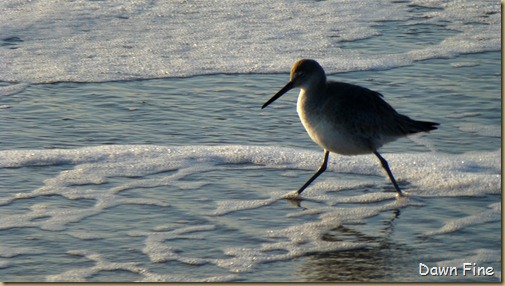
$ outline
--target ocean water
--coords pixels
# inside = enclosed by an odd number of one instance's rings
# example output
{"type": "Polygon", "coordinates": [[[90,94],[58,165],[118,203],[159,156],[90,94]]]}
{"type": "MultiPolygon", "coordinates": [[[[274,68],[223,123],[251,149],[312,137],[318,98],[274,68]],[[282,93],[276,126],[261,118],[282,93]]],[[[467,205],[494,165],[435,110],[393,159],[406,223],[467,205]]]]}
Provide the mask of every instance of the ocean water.
{"type": "Polygon", "coordinates": [[[500,3],[489,1],[418,1],[297,1],[253,2],[129,1],[10,1],[0,4],[0,180],[0,281],[51,281],[68,282],[153,281],[318,282],[350,281],[405,282],[501,282],[501,62],[500,3]],[[299,57],[318,59],[331,79],[358,84],[379,91],[392,106],[415,119],[440,122],[439,130],[398,140],[380,149],[408,197],[399,200],[374,155],[350,156],[330,155],[329,169],[304,192],[301,202],[286,200],[284,196],[299,188],[318,168],[324,151],[309,139],[296,114],[296,91],[292,91],[263,111],[259,107],[287,82],[290,65],[299,57]],[[431,268],[456,267],[458,275],[422,275],[421,263],[431,268]],[[464,264],[493,268],[493,275],[476,275],[463,269],[464,264]]]}

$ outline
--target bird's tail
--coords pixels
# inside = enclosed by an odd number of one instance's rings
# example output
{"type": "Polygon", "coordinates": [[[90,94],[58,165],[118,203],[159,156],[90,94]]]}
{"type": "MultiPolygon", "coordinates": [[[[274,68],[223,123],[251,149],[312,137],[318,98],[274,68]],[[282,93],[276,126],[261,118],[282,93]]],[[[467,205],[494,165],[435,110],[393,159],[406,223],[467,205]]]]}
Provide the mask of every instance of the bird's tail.
{"type": "Polygon", "coordinates": [[[412,134],[420,132],[429,132],[429,131],[437,129],[440,124],[435,122],[424,121],[420,121],[414,120],[406,116],[404,117],[402,121],[403,128],[402,128],[405,132],[407,134],[412,134]]]}
{"type": "Polygon", "coordinates": [[[409,128],[409,132],[412,133],[425,132],[429,132],[429,131],[438,129],[438,127],[439,123],[426,121],[414,121],[414,124],[411,125],[411,128],[409,128]]]}

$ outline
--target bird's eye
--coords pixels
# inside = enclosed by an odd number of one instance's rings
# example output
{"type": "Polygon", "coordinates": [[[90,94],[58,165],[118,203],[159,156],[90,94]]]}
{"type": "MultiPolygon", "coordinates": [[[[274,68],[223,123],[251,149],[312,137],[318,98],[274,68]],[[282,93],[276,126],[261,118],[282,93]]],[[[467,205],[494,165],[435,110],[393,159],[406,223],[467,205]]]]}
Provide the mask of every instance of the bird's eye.
{"type": "Polygon", "coordinates": [[[305,77],[305,73],[303,72],[299,72],[298,75],[299,78],[301,78],[305,77]]]}

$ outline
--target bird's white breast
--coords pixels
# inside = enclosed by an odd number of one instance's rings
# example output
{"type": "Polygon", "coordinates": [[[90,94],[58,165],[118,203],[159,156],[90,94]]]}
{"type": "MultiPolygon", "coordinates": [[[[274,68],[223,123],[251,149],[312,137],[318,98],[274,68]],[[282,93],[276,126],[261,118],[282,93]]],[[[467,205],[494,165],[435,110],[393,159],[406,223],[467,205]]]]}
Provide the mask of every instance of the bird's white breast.
{"type": "Polygon", "coordinates": [[[345,155],[355,155],[359,154],[370,153],[370,149],[362,144],[359,140],[355,140],[339,122],[336,122],[336,117],[331,114],[326,114],[316,105],[312,105],[309,101],[310,94],[305,93],[303,89],[302,89],[298,98],[297,107],[297,111],[300,119],[304,127],[312,140],[326,150],[345,155]]]}

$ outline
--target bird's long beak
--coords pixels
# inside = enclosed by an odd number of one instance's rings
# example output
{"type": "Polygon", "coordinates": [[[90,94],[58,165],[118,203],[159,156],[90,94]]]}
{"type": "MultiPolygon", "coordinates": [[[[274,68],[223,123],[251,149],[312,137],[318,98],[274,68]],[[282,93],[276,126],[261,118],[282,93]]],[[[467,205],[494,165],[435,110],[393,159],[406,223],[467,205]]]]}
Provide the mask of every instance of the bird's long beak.
{"type": "Polygon", "coordinates": [[[290,81],[270,99],[265,103],[263,105],[261,108],[262,109],[266,107],[270,104],[276,100],[284,94],[293,88],[294,88],[294,85],[292,81],[290,81]]]}

